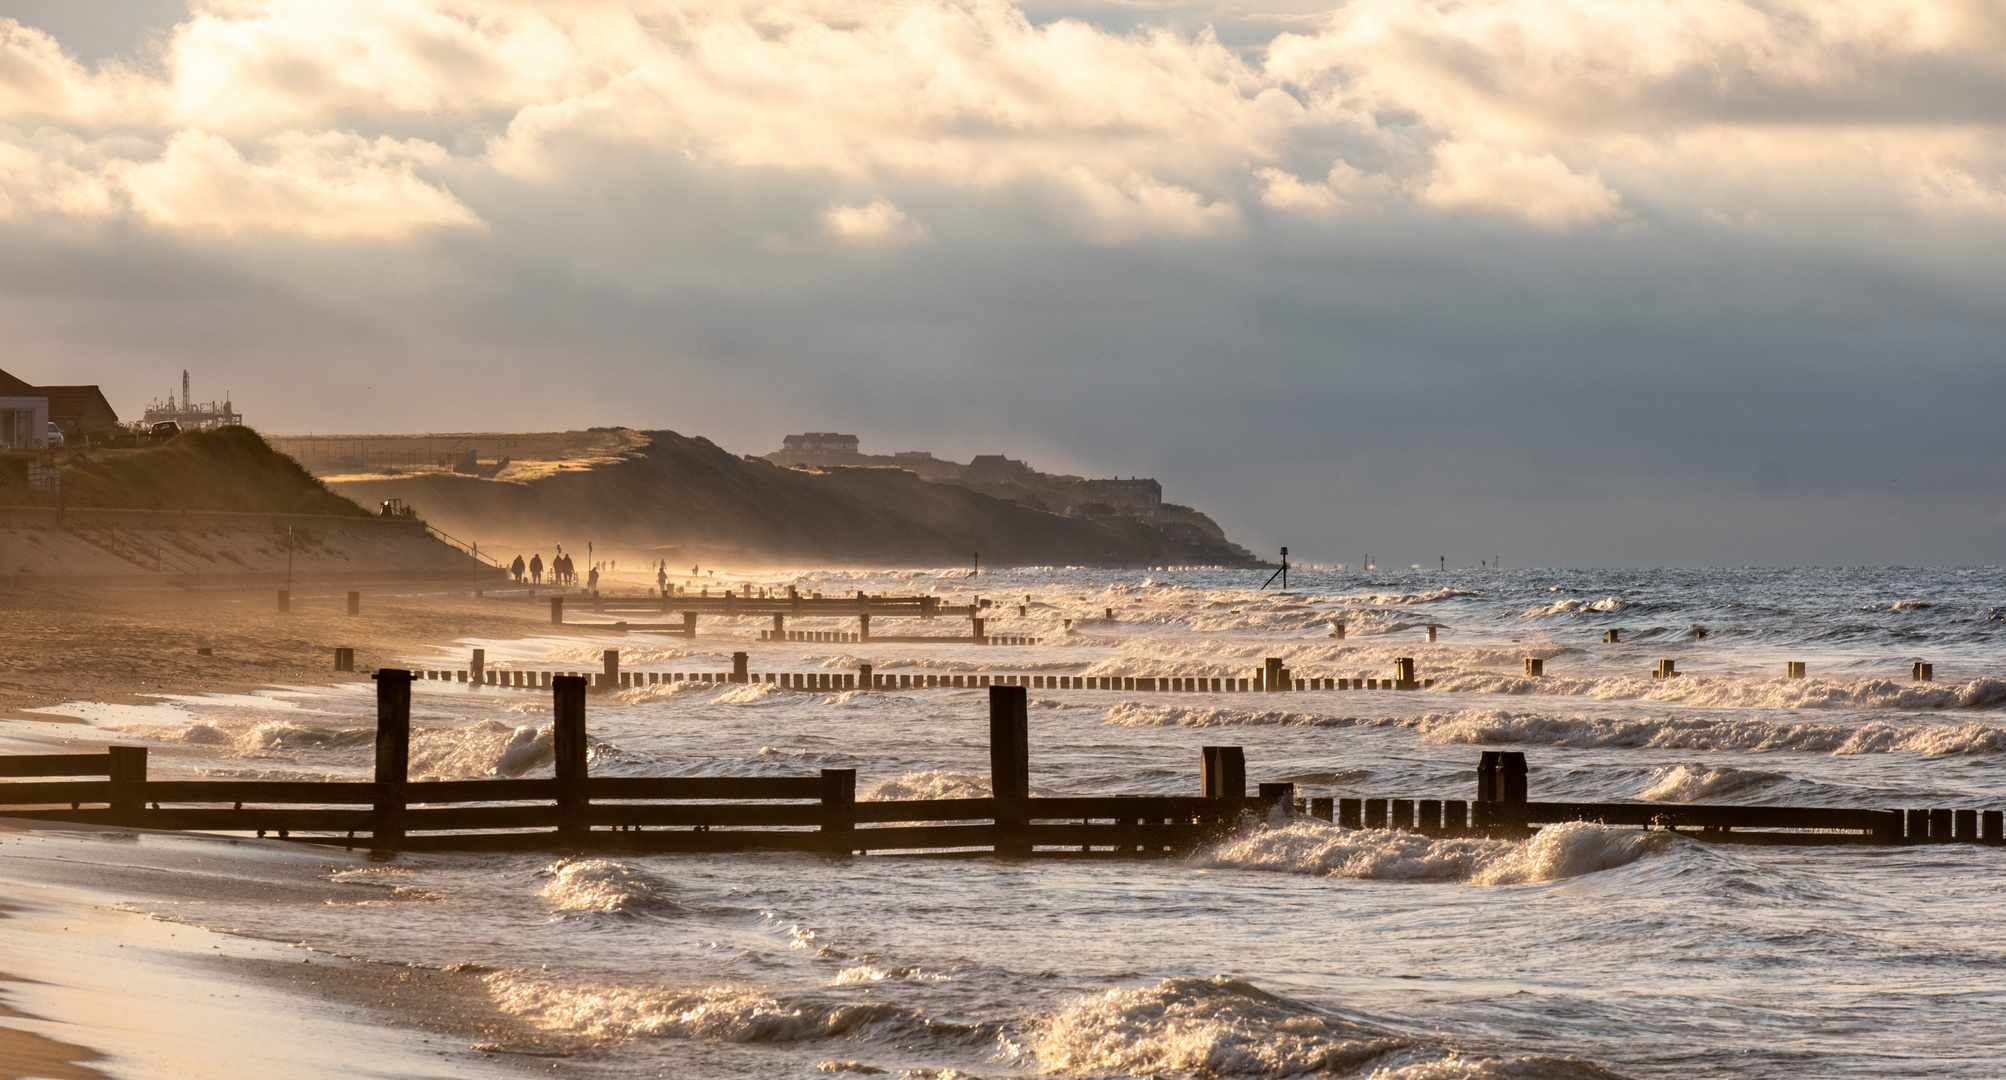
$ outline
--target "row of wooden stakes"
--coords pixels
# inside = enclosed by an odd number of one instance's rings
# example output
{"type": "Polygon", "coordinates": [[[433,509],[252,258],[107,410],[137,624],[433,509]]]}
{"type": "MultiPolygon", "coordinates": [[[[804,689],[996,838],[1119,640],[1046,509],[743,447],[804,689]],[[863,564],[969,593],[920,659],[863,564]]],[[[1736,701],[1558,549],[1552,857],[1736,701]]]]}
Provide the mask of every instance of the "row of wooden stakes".
{"type": "Polygon", "coordinates": [[[1783,845],[1968,843],[2006,845],[2006,819],[2000,811],[1968,809],[1884,810],[1812,807],[1530,801],[1524,753],[1484,750],[1478,759],[1476,800],[1298,798],[1294,783],[1265,783],[1248,799],[1244,751],[1232,745],[1201,748],[1197,796],[1031,797],[1027,695],[1024,687],[989,688],[990,797],[859,802],[855,770],[823,769],[818,777],[589,777],[587,768],[586,679],[561,675],[552,688],[554,778],[416,782],[409,780],[412,671],[386,669],[376,672],[378,711],[372,781],[149,781],[146,747],[114,746],[102,754],[0,756],[0,777],[107,776],[108,780],[0,783],[0,805],[10,817],[97,825],[244,832],[351,846],[359,839],[378,849],[720,851],[762,849],[814,851],[1127,857],[1181,854],[1260,819],[1277,825],[1302,812],[1349,828],[1407,830],[1429,835],[1524,838],[1546,825],[1575,822],[1669,830],[1714,842],[1783,845]]]}

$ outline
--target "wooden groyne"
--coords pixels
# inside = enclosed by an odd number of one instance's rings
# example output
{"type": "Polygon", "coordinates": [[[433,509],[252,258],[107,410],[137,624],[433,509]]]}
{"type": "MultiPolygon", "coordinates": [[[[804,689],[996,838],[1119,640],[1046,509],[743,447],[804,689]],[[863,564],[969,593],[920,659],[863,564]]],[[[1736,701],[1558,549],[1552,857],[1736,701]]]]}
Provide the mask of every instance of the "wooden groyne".
{"type": "Polygon", "coordinates": [[[772,628],[759,632],[761,642],[799,641],[1013,645],[1039,645],[1038,637],[987,634],[982,601],[966,605],[946,605],[934,596],[872,596],[860,590],[854,597],[802,596],[791,586],[785,596],[764,594],[747,587],[742,592],[730,589],[719,595],[679,593],[672,588],[653,600],[608,599],[592,594],[585,598],[595,614],[679,613],[680,622],[642,622],[631,620],[567,622],[565,597],[549,597],[552,624],[592,630],[664,633],[695,639],[700,615],[771,618],[772,628]],[[967,635],[873,635],[873,619],[901,618],[927,620],[953,616],[968,617],[971,626],[967,635]],[[785,624],[790,617],[844,617],[857,619],[857,631],[789,631],[785,624]]]}
{"type": "Polygon", "coordinates": [[[1229,745],[1202,748],[1198,795],[1035,797],[1030,794],[1030,752],[1026,688],[993,686],[989,692],[992,797],[859,802],[856,770],[834,769],[799,777],[592,777],[587,772],[586,679],[560,675],[553,685],[553,778],[410,782],[408,778],[412,672],[386,669],[376,673],[378,712],[374,777],[367,782],[161,781],[146,778],[146,748],[115,746],[100,754],[0,756],[0,777],[101,776],[105,779],[0,783],[0,815],[43,821],[155,829],[233,832],[380,850],[616,850],[662,852],[789,850],[839,854],[876,852],[1057,857],[1159,857],[1189,852],[1259,819],[1275,823],[1303,813],[1350,828],[1401,830],[1432,837],[1525,838],[1546,825],[1579,821],[1676,832],[1707,841],[1779,845],[1971,843],[2005,845],[2001,811],[1954,808],[1912,810],[1528,801],[1523,753],[1482,752],[1475,800],[1299,798],[1293,783],[1262,783],[1249,798],[1243,750],[1229,745]]]}
{"type": "MultiPolygon", "coordinates": [[[[1276,658],[1270,658],[1248,678],[1210,677],[1067,676],[1039,674],[899,674],[875,672],[872,664],[862,664],[853,672],[750,672],[750,653],[734,652],[732,671],[622,672],[619,649],[604,649],[600,673],[535,669],[488,669],[481,649],[475,649],[467,669],[413,669],[414,680],[465,683],[471,688],[550,689],[555,678],[570,675],[588,679],[593,689],[630,688],[681,683],[771,685],[779,689],[820,690],[983,689],[1005,686],[1052,691],[1069,690],[1182,693],[1269,692],[1332,690],[1412,690],[1432,687],[1433,679],[1417,679],[1411,658],[1399,658],[1390,678],[1296,676],[1276,658]]],[[[335,671],[352,671],[353,649],[335,649],[335,671]]]]}

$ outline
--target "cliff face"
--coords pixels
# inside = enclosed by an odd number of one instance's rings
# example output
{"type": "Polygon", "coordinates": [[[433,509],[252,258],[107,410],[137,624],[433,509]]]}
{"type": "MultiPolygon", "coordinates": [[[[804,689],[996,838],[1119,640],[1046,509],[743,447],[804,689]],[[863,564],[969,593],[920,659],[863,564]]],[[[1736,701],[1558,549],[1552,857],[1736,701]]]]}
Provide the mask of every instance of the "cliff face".
{"type": "Polygon", "coordinates": [[[962,487],[929,483],[903,469],[834,468],[812,473],[730,455],[707,440],[664,431],[638,433],[633,447],[613,460],[513,479],[508,471],[492,479],[440,470],[393,476],[354,476],[330,481],[331,488],[366,505],[399,498],[435,525],[490,549],[550,550],[555,543],[623,549],[677,560],[692,553],[858,565],[962,565],[977,551],[986,564],[1145,565],[1252,561],[1243,549],[1195,544],[1132,518],[1082,519],[1042,512],[962,487]]]}

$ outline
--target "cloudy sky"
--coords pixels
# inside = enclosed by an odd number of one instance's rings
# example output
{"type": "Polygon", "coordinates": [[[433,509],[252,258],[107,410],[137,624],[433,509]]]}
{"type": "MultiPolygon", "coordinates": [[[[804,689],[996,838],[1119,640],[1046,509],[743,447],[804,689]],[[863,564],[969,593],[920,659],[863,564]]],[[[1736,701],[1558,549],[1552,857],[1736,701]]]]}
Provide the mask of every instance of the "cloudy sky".
{"type": "Polygon", "coordinates": [[[2000,0],[1407,0],[1191,2],[420,0],[0,0],[0,366],[34,381],[96,381],[131,415],[193,368],[198,401],[228,392],[269,433],[667,427],[757,454],[795,430],[854,431],[874,451],[1006,452],[1047,470],[1160,477],[1172,499],[1208,509],[1241,541],[1325,560],[1510,565],[1988,564],[2006,561],[2006,10],[2000,0]]]}

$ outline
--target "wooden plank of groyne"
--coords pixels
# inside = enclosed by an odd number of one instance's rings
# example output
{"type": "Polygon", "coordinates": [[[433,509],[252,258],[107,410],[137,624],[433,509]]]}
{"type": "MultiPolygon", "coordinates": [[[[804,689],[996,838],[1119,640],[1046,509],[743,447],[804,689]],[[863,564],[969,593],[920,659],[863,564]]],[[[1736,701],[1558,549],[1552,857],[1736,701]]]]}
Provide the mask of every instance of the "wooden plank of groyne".
{"type": "Polygon", "coordinates": [[[0,777],[95,776],[108,776],[111,765],[111,756],[108,752],[96,754],[56,754],[16,755],[0,757],[0,777]]]}

